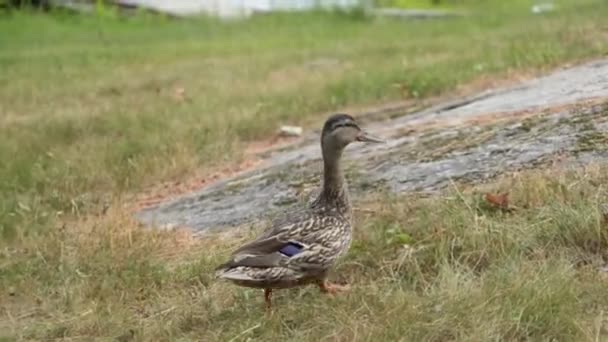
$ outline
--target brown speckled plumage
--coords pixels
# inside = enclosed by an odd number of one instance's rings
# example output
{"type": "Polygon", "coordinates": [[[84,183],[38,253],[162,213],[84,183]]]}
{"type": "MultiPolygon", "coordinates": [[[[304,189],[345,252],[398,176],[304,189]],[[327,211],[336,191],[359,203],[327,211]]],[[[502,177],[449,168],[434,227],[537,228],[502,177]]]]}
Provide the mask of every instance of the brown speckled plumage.
{"type": "Polygon", "coordinates": [[[272,222],[270,229],[254,240],[238,248],[232,255],[229,261],[217,268],[217,276],[243,286],[266,289],[266,302],[269,306],[271,289],[286,288],[315,283],[325,292],[332,292],[332,286],[326,283],[327,274],[338,258],[347,252],[352,238],[352,211],[347,187],[340,164],[343,150],[350,143],[355,141],[380,142],[362,131],[351,116],[344,114],[337,114],[332,116],[325,122],[321,137],[321,143],[324,165],[323,185],[318,197],[306,207],[299,210],[288,212],[272,222]]]}

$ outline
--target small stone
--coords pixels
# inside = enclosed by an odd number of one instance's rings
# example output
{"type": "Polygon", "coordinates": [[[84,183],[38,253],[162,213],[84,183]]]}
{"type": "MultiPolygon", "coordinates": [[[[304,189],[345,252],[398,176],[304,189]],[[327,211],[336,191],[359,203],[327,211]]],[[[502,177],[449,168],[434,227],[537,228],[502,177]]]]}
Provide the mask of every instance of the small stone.
{"type": "Polygon", "coordinates": [[[282,126],[280,129],[280,135],[285,136],[298,137],[302,135],[303,131],[304,130],[300,127],[296,126],[282,126]]]}

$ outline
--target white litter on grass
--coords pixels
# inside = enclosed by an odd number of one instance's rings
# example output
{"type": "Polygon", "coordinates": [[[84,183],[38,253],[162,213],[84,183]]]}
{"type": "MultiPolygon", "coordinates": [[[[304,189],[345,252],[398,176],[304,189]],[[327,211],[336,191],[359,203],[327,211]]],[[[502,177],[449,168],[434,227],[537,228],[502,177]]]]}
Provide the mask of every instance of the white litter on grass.
{"type": "Polygon", "coordinates": [[[542,4],[537,4],[533,6],[532,5],[531,12],[534,14],[539,14],[547,12],[550,12],[555,10],[555,5],[552,3],[540,3],[542,4]]]}
{"type": "Polygon", "coordinates": [[[280,129],[280,135],[284,136],[288,136],[297,137],[301,136],[303,132],[303,128],[296,126],[282,126],[280,129]]]}

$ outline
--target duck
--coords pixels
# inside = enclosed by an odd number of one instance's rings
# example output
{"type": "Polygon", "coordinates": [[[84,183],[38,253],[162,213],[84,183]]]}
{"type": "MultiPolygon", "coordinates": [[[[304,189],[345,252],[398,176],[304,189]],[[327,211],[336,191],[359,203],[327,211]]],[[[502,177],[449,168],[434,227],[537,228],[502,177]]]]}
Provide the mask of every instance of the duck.
{"type": "Polygon", "coordinates": [[[216,268],[216,277],[229,281],[239,286],[263,289],[266,308],[270,309],[272,305],[271,298],[273,290],[284,289],[313,284],[319,287],[321,293],[334,294],[348,291],[351,287],[328,282],[328,275],[338,259],[348,252],[352,239],[353,216],[347,183],[341,165],[342,154],[348,145],[355,142],[380,143],[385,141],[363,130],[351,115],[339,113],[330,116],[323,125],[320,138],[321,151],[323,162],[323,177],[318,195],[313,200],[297,209],[288,210],[272,220],[267,230],[251,241],[234,250],[227,261],[216,268]]]}

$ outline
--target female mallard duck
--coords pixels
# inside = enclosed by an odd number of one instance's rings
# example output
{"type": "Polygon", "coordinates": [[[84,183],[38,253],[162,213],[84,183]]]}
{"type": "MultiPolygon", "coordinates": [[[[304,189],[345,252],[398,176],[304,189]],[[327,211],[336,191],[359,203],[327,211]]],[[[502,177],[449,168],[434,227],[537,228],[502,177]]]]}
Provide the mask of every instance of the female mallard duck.
{"type": "Polygon", "coordinates": [[[308,284],[317,284],[323,293],[335,293],[348,288],[327,282],[328,272],[338,257],[346,252],[350,245],[352,234],[352,210],[348,195],[348,191],[340,164],[342,153],[346,146],[352,142],[380,142],[382,141],[361,130],[353,118],[345,114],[337,114],[332,116],[325,122],[321,137],[321,146],[324,165],[324,175],[321,192],[316,199],[306,208],[288,213],[273,222],[270,229],[253,241],[246,244],[234,251],[229,261],[217,268],[218,277],[229,280],[241,286],[265,289],[266,306],[270,309],[272,289],[288,288],[308,284]]]}

